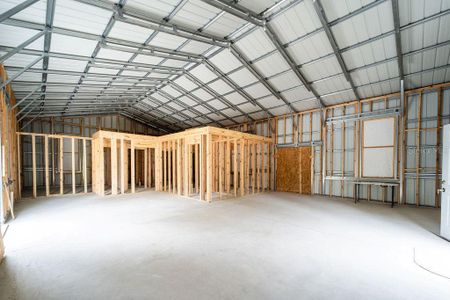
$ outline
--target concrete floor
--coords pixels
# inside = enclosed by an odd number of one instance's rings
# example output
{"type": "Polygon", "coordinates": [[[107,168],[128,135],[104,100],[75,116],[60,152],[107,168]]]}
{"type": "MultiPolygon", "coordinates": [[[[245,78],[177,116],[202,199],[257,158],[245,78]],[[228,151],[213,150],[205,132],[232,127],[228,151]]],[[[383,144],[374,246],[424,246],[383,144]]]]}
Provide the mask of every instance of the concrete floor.
{"type": "Polygon", "coordinates": [[[426,247],[450,251],[450,245],[433,234],[438,232],[439,211],[435,209],[404,207],[392,209],[386,205],[363,202],[356,205],[349,200],[316,196],[312,197],[283,193],[271,193],[215,202],[208,204],[163,193],[151,192],[100,198],[94,195],[42,198],[21,203],[17,206],[17,219],[12,222],[6,236],[7,257],[0,266],[0,299],[292,299],[450,299],[450,281],[430,273],[413,263],[413,251],[415,247],[426,247]]]}

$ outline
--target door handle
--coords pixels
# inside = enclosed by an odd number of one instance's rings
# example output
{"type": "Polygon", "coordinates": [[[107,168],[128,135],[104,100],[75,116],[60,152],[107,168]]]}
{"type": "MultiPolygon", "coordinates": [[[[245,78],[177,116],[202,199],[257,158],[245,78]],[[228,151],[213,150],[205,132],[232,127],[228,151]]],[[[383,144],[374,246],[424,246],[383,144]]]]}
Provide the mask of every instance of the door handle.
{"type": "Polygon", "coordinates": [[[446,191],[444,187],[437,189],[437,192],[440,193],[444,193],[446,191]]]}

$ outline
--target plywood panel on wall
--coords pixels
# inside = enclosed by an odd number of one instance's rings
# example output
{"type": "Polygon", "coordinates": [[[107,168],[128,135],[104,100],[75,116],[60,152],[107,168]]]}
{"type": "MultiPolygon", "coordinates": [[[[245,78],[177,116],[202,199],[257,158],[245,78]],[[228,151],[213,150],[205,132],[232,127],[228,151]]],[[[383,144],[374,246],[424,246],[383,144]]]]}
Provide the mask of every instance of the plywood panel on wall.
{"type": "Polygon", "coordinates": [[[276,179],[277,191],[302,193],[303,194],[311,194],[311,147],[287,147],[277,149],[277,158],[276,179]]]}

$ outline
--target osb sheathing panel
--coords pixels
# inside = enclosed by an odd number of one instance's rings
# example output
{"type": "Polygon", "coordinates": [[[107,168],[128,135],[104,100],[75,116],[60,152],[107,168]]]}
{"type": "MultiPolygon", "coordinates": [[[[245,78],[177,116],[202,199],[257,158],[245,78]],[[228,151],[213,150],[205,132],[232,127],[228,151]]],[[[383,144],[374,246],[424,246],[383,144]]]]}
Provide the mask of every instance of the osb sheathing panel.
{"type": "Polygon", "coordinates": [[[288,148],[279,148],[277,151],[277,160],[276,179],[277,191],[288,192],[293,192],[305,194],[311,194],[311,147],[290,147],[288,148]]]}

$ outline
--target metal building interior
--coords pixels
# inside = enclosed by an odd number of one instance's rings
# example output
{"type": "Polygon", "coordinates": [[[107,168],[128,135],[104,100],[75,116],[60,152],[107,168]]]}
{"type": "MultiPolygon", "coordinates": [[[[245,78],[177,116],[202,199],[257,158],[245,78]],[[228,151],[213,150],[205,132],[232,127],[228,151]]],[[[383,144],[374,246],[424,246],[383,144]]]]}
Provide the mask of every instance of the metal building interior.
{"type": "Polygon", "coordinates": [[[411,299],[450,299],[450,4],[450,0],[1,0],[0,5],[1,190],[0,195],[0,299],[304,299],[392,298],[411,299]]]}

